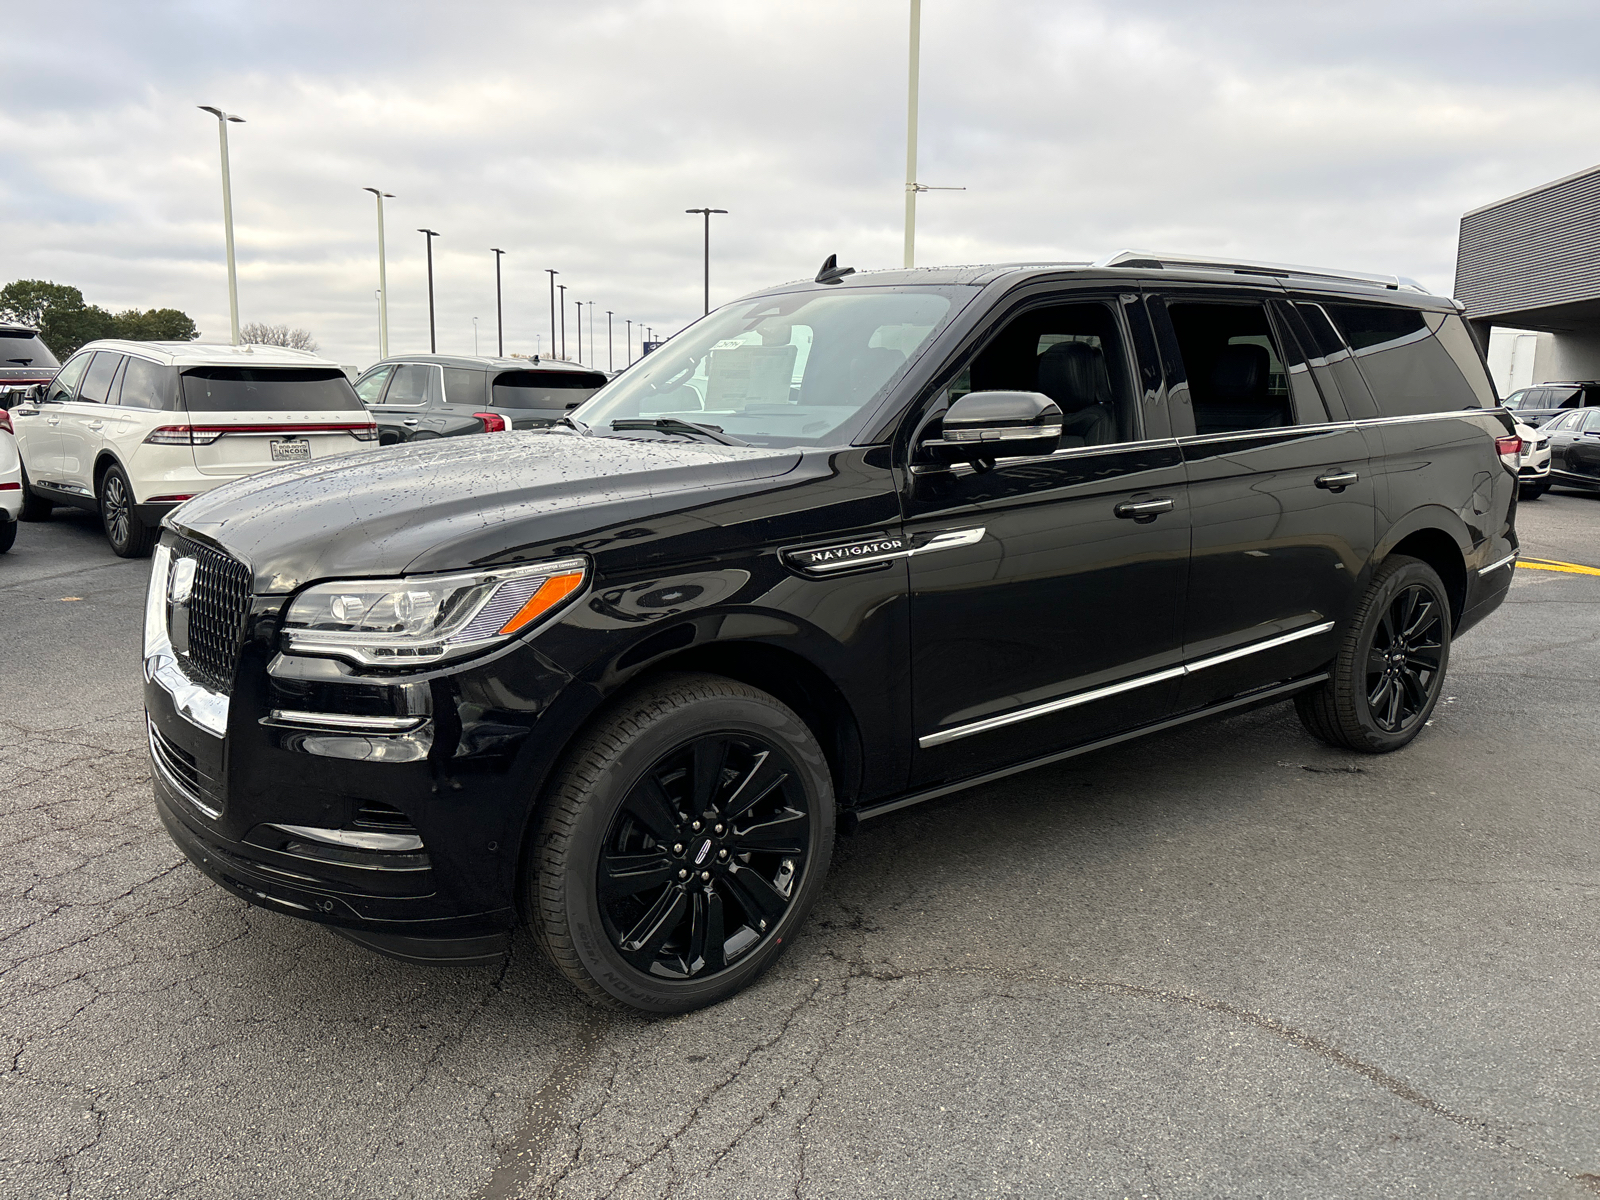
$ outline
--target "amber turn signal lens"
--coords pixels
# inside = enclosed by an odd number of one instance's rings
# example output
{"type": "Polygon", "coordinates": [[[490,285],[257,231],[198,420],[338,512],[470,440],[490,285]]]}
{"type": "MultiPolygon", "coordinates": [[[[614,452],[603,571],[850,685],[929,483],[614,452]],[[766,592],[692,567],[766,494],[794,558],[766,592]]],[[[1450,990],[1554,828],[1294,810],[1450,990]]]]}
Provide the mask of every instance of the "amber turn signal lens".
{"type": "Polygon", "coordinates": [[[585,574],[580,571],[553,576],[546,580],[515,615],[498,631],[499,635],[509,635],[517,632],[562,602],[582,585],[585,574]]]}

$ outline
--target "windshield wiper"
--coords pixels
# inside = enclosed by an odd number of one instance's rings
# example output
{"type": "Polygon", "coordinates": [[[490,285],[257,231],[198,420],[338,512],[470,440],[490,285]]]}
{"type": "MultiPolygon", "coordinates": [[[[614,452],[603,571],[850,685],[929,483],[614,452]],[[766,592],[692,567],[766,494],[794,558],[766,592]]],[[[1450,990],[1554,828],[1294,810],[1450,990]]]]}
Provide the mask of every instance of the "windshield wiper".
{"type": "Polygon", "coordinates": [[[7,362],[17,363],[24,366],[31,365],[33,359],[31,358],[16,358],[8,359],[7,362]]]}
{"type": "Polygon", "coordinates": [[[645,429],[651,429],[702,437],[717,443],[730,446],[749,446],[749,443],[723,433],[721,427],[690,422],[673,417],[612,420],[611,429],[619,431],[645,429]]]}

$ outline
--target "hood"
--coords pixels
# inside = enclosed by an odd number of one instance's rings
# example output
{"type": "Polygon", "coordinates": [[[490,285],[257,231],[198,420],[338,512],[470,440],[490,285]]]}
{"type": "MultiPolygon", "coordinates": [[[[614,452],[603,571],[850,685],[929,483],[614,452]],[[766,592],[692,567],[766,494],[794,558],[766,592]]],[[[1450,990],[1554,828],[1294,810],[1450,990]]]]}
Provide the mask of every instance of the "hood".
{"type": "Polygon", "coordinates": [[[313,580],[455,569],[478,563],[536,557],[612,523],[703,502],[708,492],[722,494],[790,472],[802,458],[799,451],[533,432],[500,433],[432,440],[273,470],[225,484],[180,506],[167,520],[174,528],[210,539],[253,567],[257,593],[287,593],[313,580]]]}

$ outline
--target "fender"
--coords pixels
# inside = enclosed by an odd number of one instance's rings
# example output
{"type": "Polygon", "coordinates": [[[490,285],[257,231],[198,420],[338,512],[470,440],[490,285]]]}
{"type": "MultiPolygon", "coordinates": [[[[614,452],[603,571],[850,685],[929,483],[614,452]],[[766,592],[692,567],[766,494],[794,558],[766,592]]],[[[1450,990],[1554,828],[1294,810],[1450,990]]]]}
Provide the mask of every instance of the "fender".
{"type": "MultiPolygon", "coordinates": [[[[1455,544],[1462,557],[1464,565],[1483,565],[1470,562],[1475,554],[1469,530],[1458,514],[1443,506],[1430,504],[1410,511],[1392,525],[1379,540],[1373,555],[1365,568],[1364,575],[1368,576],[1406,537],[1423,530],[1433,529],[1446,533],[1455,544]]],[[[1476,556],[1483,556],[1480,550],[1476,556]]]]}

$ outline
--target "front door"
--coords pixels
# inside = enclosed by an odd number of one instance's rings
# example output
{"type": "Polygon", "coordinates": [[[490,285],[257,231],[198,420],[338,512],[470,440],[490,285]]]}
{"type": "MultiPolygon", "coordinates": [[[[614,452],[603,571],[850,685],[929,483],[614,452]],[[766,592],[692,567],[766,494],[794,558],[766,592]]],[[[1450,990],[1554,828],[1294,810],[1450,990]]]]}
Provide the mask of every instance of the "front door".
{"type": "Polygon", "coordinates": [[[123,362],[123,355],[99,350],[84,375],[75,398],[61,405],[60,426],[62,463],[60,483],[75,493],[84,496],[95,496],[94,472],[96,459],[105,437],[107,404],[117,372],[123,362]]]}
{"type": "Polygon", "coordinates": [[[1586,408],[1564,415],[1545,427],[1550,436],[1552,481],[1558,483],[1570,482],[1600,487],[1600,408],[1586,408]]]}
{"type": "Polygon", "coordinates": [[[913,718],[917,742],[913,785],[960,779],[1089,742],[1165,716],[1171,711],[1182,661],[1178,615],[1188,559],[1189,519],[1181,456],[1152,390],[1144,405],[1134,403],[1145,377],[1134,350],[1153,358],[1143,313],[1117,296],[1073,293],[1044,298],[994,330],[940,399],[952,401],[969,390],[1043,391],[1065,414],[1062,446],[1050,456],[1002,460],[985,472],[966,467],[908,472],[904,492],[905,532],[910,546],[913,718]]]}
{"type": "Polygon", "coordinates": [[[1270,313],[1266,299],[1241,288],[1168,292],[1149,299],[1167,369],[1171,411],[1186,466],[1193,527],[1192,552],[1183,631],[1186,672],[1178,705],[1188,712],[1264,686],[1309,674],[1333,657],[1338,631],[1353,609],[1363,571],[1374,549],[1376,532],[1373,472],[1367,436],[1340,411],[1330,411],[1282,310],[1270,313]]]}
{"type": "Polygon", "coordinates": [[[92,358],[93,353],[79,353],[68,360],[48,386],[40,402],[18,406],[13,413],[13,422],[23,463],[32,483],[53,487],[57,493],[62,492],[63,473],[61,428],[63,411],[76,394],[77,386],[92,358]]]}

